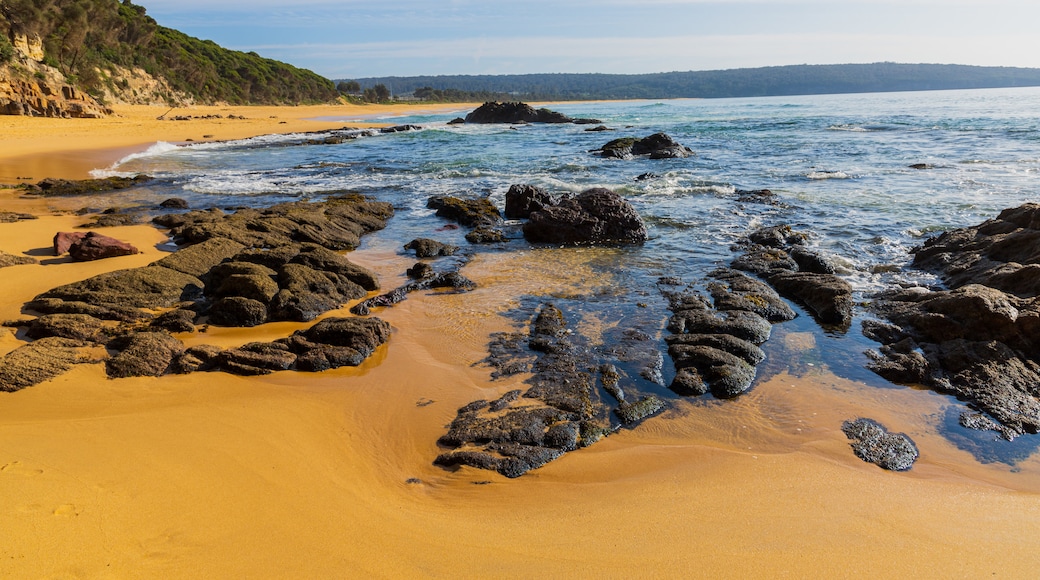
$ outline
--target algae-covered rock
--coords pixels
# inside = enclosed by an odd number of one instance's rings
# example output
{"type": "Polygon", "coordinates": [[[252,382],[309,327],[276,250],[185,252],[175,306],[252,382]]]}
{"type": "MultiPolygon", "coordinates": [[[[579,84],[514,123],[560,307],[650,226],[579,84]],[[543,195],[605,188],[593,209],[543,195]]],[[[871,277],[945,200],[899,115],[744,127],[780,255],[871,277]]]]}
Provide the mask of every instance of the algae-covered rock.
{"type": "Polygon", "coordinates": [[[97,358],[92,358],[84,354],[85,343],[67,338],[49,337],[40,339],[16,349],[0,358],[0,391],[11,392],[35,385],[58,376],[66,372],[76,364],[87,362],[95,362],[97,358]]]}
{"type": "Polygon", "coordinates": [[[917,447],[909,437],[901,433],[889,433],[884,426],[870,419],[860,418],[855,420],[845,421],[842,426],[842,430],[849,439],[853,440],[852,447],[856,455],[865,461],[875,464],[885,469],[896,471],[903,471],[911,469],[919,454],[917,447]]]}

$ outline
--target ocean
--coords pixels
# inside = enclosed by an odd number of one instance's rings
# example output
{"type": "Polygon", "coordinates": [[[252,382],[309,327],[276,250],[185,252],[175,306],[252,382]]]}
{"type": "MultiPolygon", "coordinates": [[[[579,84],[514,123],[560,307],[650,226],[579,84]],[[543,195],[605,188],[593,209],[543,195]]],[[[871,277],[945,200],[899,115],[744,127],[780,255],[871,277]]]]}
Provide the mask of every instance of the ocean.
{"type": "MultiPolygon", "coordinates": [[[[474,247],[425,205],[431,195],[486,196],[500,207],[511,184],[533,184],[560,195],[599,186],[613,189],[630,201],[646,222],[651,236],[645,244],[618,248],[572,250],[593,270],[609,277],[609,283],[550,290],[543,296],[517,297],[524,306],[512,314],[520,324],[536,304],[550,299],[566,313],[604,329],[589,348],[610,349],[614,329],[639,329],[659,339],[669,311],[656,283],[661,276],[675,277],[697,289],[712,269],[727,265],[740,254],[734,245],[755,228],[784,224],[809,235],[809,245],[837,265],[839,274],[853,285],[857,303],[868,302],[873,292],[898,285],[937,285],[935,277],[909,269],[910,250],[935,233],[993,218],[1003,209],[1040,199],[1036,188],[1040,159],[1040,88],[1001,89],[727,99],[565,103],[543,105],[570,116],[599,119],[611,131],[589,132],[590,125],[450,125],[446,122],[469,111],[381,118],[342,118],[345,130],[327,135],[276,135],[230,142],[175,145],[160,143],[96,173],[145,173],[159,178],[148,187],[123,194],[122,203],[149,205],[169,197],[184,197],[193,208],[256,206],[354,192],[392,203],[397,211],[388,228],[367,237],[360,248],[405,253],[401,246],[415,237],[429,237],[464,247],[462,255],[444,262],[463,271],[473,253],[533,252],[515,224],[507,224],[508,242],[474,247]],[[645,137],[663,131],[696,153],[687,159],[603,159],[591,152],[615,137],[645,137]],[[419,130],[382,134],[348,128],[354,123],[374,121],[422,126],[419,130]],[[766,203],[741,192],[765,189],[773,193],[766,203]],[[323,142],[336,134],[353,138],[323,142]]],[[[860,307],[849,330],[821,329],[803,309],[796,320],[775,326],[758,379],[822,368],[869,389],[900,389],[865,369],[865,351],[878,346],[862,336],[860,324],[869,313],[860,307]],[[810,337],[813,349],[791,349],[789,337],[810,337]]],[[[926,420],[981,461],[1012,464],[1030,455],[1038,444],[1034,435],[1009,444],[958,427],[954,411],[926,420]]],[[[635,390],[675,398],[665,387],[642,380],[635,390]]],[[[665,358],[665,385],[674,372],[665,358]]],[[[949,410],[963,406],[950,398],[949,410]]]]}

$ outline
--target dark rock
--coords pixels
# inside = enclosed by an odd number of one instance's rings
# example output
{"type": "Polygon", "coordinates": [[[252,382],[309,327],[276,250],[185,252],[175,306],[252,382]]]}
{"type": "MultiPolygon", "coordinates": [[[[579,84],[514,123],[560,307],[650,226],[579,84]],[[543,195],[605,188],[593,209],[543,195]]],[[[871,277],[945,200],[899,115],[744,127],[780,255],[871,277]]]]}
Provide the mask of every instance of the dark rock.
{"type": "Polygon", "coordinates": [[[465,116],[465,123],[485,124],[494,123],[506,124],[525,123],[571,123],[575,121],[568,116],[544,108],[536,109],[527,104],[519,102],[487,102],[465,116]]]}
{"type": "Polygon", "coordinates": [[[110,349],[119,351],[119,353],[106,361],[106,370],[109,377],[116,378],[143,376],[161,376],[169,370],[174,359],[185,351],[183,344],[167,332],[155,331],[146,331],[115,338],[108,345],[110,349]]]}
{"type": "Polygon", "coordinates": [[[49,337],[58,337],[70,339],[82,342],[99,343],[105,343],[107,338],[104,334],[104,327],[101,320],[85,314],[50,314],[39,317],[31,322],[26,332],[27,338],[38,339],[49,337]]]}
{"type": "Polygon", "coordinates": [[[324,319],[305,331],[297,331],[297,334],[312,342],[331,346],[351,348],[360,353],[366,358],[389,339],[391,328],[389,323],[377,318],[332,317],[324,319]]]}
{"type": "Polygon", "coordinates": [[[194,322],[197,314],[193,311],[184,309],[175,309],[164,313],[157,317],[152,321],[151,326],[156,329],[161,329],[173,333],[195,332],[195,327],[194,322]]]}
{"type": "Polygon", "coordinates": [[[282,267],[278,273],[278,285],[280,289],[270,303],[269,312],[271,320],[287,320],[303,322],[312,320],[324,312],[338,308],[343,304],[351,300],[364,297],[367,293],[362,287],[347,280],[335,279],[320,271],[297,264],[290,263],[282,267]]]}
{"type": "Polygon", "coordinates": [[[217,299],[212,305],[209,311],[209,322],[218,326],[237,327],[253,327],[268,322],[268,308],[264,303],[250,298],[235,296],[217,299]]]}
{"type": "Polygon", "coordinates": [[[765,353],[759,347],[752,343],[729,334],[678,334],[667,337],[666,341],[669,346],[669,354],[674,359],[682,359],[687,348],[693,346],[701,346],[714,348],[736,356],[753,366],[757,365],[765,359],[765,353]]]}
{"type": "Polygon", "coordinates": [[[641,174],[634,179],[637,181],[645,181],[650,180],[657,179],[661,176],[651,172],[647,172],[642,174],[641,174]]]}
{"type": "Polygon", "coordinates": [[[732,262],[732,267],[736,269],[750,272],[760,276],[767,276],[776,271],[797,271],[798,265],[785,250],[759,245],[754,245],[732,262]]]}
{"type": "Polygon", "coordinates": [[[467,241],[474,244],[485,244],[500,243],[506,241],[505,234],[500,230],[483,227],[479,227],[464,235],[467,241]]]}
{"type": "Polygon", "coordinates": [[[433,268],[428,263],[422,262],[418,262],[406,271],[407,276],[412,279],[419,280],[431,277],[435,274],[433,268]]]}
{"type": "Polygon", "coordinates": [[[452,256],[459,248],[456,246],[447,244],[426,238],[417,238],[404,245],[404,250],[414,250],[417,258],[428,258],[442,256],[452,256]]]}
{"type": "Polygon", "coordinates": [[[454,125],[465,124],[466,120],[464,118],[458,117],[453,119],[446,124],[450,125],[454,125]]]}
{"type": "Polygon", "coordinates": [[[703,395],[710,390],[707,383],[695,367],[688,367],[677,370],[676,375],[668,388],[678,394],[686,396],[698,396],[703,395]]]}
{"type": "Polygon", "coordinates": [[[765,342],[771,334],[771,325],[766,319],[752,312],[740,310],[718,312],[705,310],[682,310],[674,313],[668,323],[668,330],[676,334],[726,334],[757,345],[765,342]]]}
{"type": "Polygon", "coordinates": [[[510,186],[505,195],[505,218],[510,219],[528,219],[532,212],[541,210],[553,204],[552,196],[545,190],[536,186],[515,184],[510,186]]]}
{"type": "Polygon", "coordinates": [[[189,205],[187,201],[181,198],[170,198],[163,201],[159,204],[160,207],[166,209],[189,209],[189,205]]]}
{"type": "Polygon", "coordinates": [[[39,295],[36,299],[54,298],[66,301],[84,302],[88,304],[116,309],[129,307],[140,308],[168,308],[184,301],[190,301],[201,298],[204,284],[198,278],[166,268],[152,265],[140,268],[121,270],[103,274],[78,282],[61,286],[39,295]]]}
{"type": "Polygon", "coordinates": [[[501,214],[491,201],[486,198],[475,198],[465,199],[449,196],[435,196],[428,199],[427,207],[436,210],[436,215],[455,221],[466,227],[493,226],[501,222],[501,214]]]}
{"type": "Polygon", "coordinates": [[[234,256],[245,249],[244,245],[225,238],[212,238],[200,243],[181,248],[172,254],[161,259],[153,264],[164,267],[196,277],[200,277],[206,274],[216,265],[234,256]]]}
{"type": "Polygon", "coordinates": [[[32,214],[16,212],[0,211],[0,223],[14,223],[19,221],[34,220],[39,218],[32,214]]]}
{"type": "Polygon", "coordinates": [[[769,276],[768,281],[781,294],[798,301],[808,307],[820,323],[847,328],[851,322],[853,302],[851,285],[834,274],[819,274],[808,272],[786,272],[780,271],[769,276]]]}
{"type": "Polygon", "coordinates": [[[231,373],[246,376],[253,376],[269,374],[273,372],[290,369],[297,360],[297,355],[291,352],[286,345],[278,343],[249,343],[239,348],[230,349],[223,351],[218,355],[216,363],[219,368],[231,373]]]}
{"type": "Polygon", "coordinates": [[[92,232],[87,232],[82,238],[72,242],[68,249],[70,256],[77,261],[90,261],[140,253],[138,249],[130,244],[113,238],[92,232]]]}
{"type": "Polygon", "coordinates": [[[796,314],[769,285],[745,275],[733,269],[719,269],[708,274],[716,281],[708,284],[708,290],[712,295],[716,310],[746,310],[759,315],[774,323],[795,319],[796,314]]]}
{"type": "Polygon", "coordinates": [[[413,124],[406,124],[404,125],[400,125],[388,127],[380,128],[379,132],[383,134],[388,134],[402,132],[415,131],[422,130],[422,126],[417,125],[413,124]]]}
{"type": "Polygon", "coordinates": [[[836,271],[833,265],[826,258],[815,252],[809,250],[801,246],[796,246],[790,249],[790,257],[798,264],[798,271],[821,274],[834,274],[836,271]]]}
{"type": "Polygon", "coordinates": [[[187,349],[180,355],[174,359],[170,369],[170,373],[181,374],[189,374],[193,372],[207,371],[215,368],[222,349],[212,345],[198,345],[187,349]]]}
{"type": "Polygon", "coordinates": [[[777,226],[765,227],[753,231],[748,237],[751,243],[772,248],[778,248],[783,249],[789,246],[803,245],[806,240],[806,235],[793,231],[789,225],[779,225],[777,226]]]}
{"type": "Polygon", "coordinates": [[[26,345],[19,347],[0,358],[0,391],[11,392],[35,385],[63,374],[78,363],[97,362],[83,355],[83,348],[86,344],[76,340],[57,337],[49,337],[40,339],[26,345]]]}
{"type": "Polygon", "coordinates": [[[612,140],[598,150],[601,156],[609,158],[627,159],[632,157],[645,155],[652,159],[681,158],[689,157],[692,153],[690,149],[681,145],[665,133],[656,133],[647,137],[640,139],[628,137],[612,140]]]}
{"type": "Polygon", "coordinates": [[[611,131],[613,130],[604,125],[600,125],[585,129],[586,132],[600,132],[611,131]]]}
{"type": "Polygon", "coordinates": [[[94,216],[90,221],[79,225],[80,228],[99,228],[128,226],[142,223],[146,220],[143,215],[138,213],[121,213],[115,210],[107,210],[102,214],[94,216]]]}
{"type": "Polygon", "coordinates": [[[79,301],[67,301],[55,298],[38,298],[26,304],[26,309],[45,314],[85,314],[103,320],[126,322],[135,322],[155,318],[151,314],[133,307],[127,307],[115,305],[103,306],[94,305],[79,301]]]}
{"type": "Polygon", "coordinates": [[[559,204],[532,213],[529,220],[523,227],[524,236],[529,241],[535,243],[574,244],[623,243],[639,243],[648,239],[647,228],[633,207],[617,193],[603,188],[593,188],[585,191],[575,197],[562,200],[559,204]]]}
{"type": "Polygon", "coordinates": [[[655,396],[649,395],[634,403],[627,403],[623,402],[613,411],[624,425],[631,425],[640,421],[664,409],[666,405],[662,400],[655,396]]]}
{"type": "Polygon", "coordinates": [[[450,288],[460,291],[471,290],[476,287],[475,283],[456,272],[447,272],[419,279],[397,288],[389,292],[361,302],[351,308],[351,313],[361,316],[368,315],[372,307],[384,307],[391,306],[405,299],[408,293],[421,290],[440,288],[450,288]]]}
{"type": "Polygon", "coordinates": [[[206,294],[215,299],[230,297],[240,297],[249,298],[266,304],[270,302],[279,290],[279,285],[275,280],[277,272],[264,266],[248,262],[239,262],[234,260],[219,264],[211,269],[207,276],[206,294]]]}
{"type": "Polygon", "coordinates": [[[842,426],[842,430],[850,440],[853,440],[852,447],[856,455],[865,461],[875,464],[887,470],[904,471],[911,469],[919,454],[915,444],[909,437],[901,433],[888,433],[885,427],[870,419],[859,418],[853,421],[845,421],[842,426]]]}
{"type": "Polygon", "coordinates": [[[497,471],[508,478],[516,478],[531,470],[542,466],[562,456],[564,452],[560,450],[536,446],[529,446],[512,443],[488,444],[485,452],[465,451],[456,451],[443,454],[437,457],[434,463],[441,466],[448,467],[463,465],[497,471]]]}
{"type": "Polygon", "coordinates": [[[29,189],[33,193],[45,196],[64,196],[81,195],[89,193],[98,193],[126,189],[144,184],[152,180],[151,176],[139,175],[134,177],[112,177],[100,179],[91,179],[74,181],[70,180],[48,178],[42,180],[29,189]]]}

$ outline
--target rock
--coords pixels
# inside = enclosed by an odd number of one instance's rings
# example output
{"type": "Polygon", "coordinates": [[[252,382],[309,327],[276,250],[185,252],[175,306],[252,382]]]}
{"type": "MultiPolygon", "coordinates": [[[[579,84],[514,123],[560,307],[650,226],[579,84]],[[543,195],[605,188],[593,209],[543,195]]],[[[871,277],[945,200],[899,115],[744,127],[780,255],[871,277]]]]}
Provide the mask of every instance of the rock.
{"type": "Polygon", "coordinates": [[[428,263],[422,262],[418,262],[406,271],[407,276],[412,279],[419,280],[431,277],[434,275],[434,270],[428,263]]]}
{"type": "Polygon", "coordinates": [[[904,471],[911,469],[919,454],[915,444],[909,437],[901,433],[888,433],[885,427],[870,419],[859,418],[853,421],[845,421],[842,426],[842,430],[850,440],[853,440],[852,447],[856,455],[865,461],[875,464],[887,470],[904,471]]]}
{"type": "Polygon", "coordinates": [[[716,281],[708,284],[707,289],[711,294],[717,310],[743,310],[755,313],[773,323],[793,320],[797,315],[770,286],[758,280],[749,277],[733,269],[717,269],[708,275],[716,281]]]}
{"type": "Polygon", "coordinates": [[[58,376],[66,372],[76,364],[97,361],[83,354],[85,343],[67,338],[49,337],[37,340],[29,344],[19,347],[0,358],[0,391],[11,392],[35,385],[58,376]]]}
{"type": "Polygon", "coordinates": [[[785,250],[761,245],[752,245],[747,251],[732,262],[733,268],[753,273],[759,276],[768,276],[775,272],[782,271],[796,271],[798,267],[797,263],[785,250]]]}
{"type": "Polygon", "coordinates": [[[231,296],[216,300],[212,305],[209,311],[209,321],[217,326],[238,327],[253,327],[268,322],[268,308],[266,304],[254,299],[238,296],[231,296]]]}
{"type": "Polygon", "coordinates": [[[770,275],[767,279],[779,293],[797,300],[809,308],[817,320],[822,324],[833,325],[846,329],[852,321],[852,286],[834,274],[819,274],[808,272],[789,272],[781,271],[770,275]]]}
{"type": "Polygon", "coordinates": [[[377,318],[332,317],[324,319],[307,330],[295,333],[312,342],[330,346],[350,348],[356,351],[366,358],[389,339],[391,328],[389,323],[377,318]]]}
{"type": "Polygon", "coordinates": [[[640,139],[629,137],[612,140],[598,150],[602,157],[624,159],[628,159],[634,156],[647,156],[651,159],[682,158],[690,157],[692,150],[678,143],[665,133],[656,133],[647,137],[640,139]]]}
{"type": "Polygon", "coordinates": [[[510,186],[505,195],[505,218],[510,219],[528,219],[532,212],[541,210],[553,204],[553,199],[547,191],[536,186],[515,184],[510,186]]]}
{"type": "Polygon", "coordinates": [[[60,256],[68,252],[73,243],[81,240],[86,236],[86,232],[57,232],[53,239],[54,256],[60,256]]]}
{"type": "Polygon", "coordinates": [[[185,349],[182,343],[166,332],[156,331],[145,331],[116,338],[109,342],[109,348],[121,352],[106,361],[106,370],[109,377],[118,378],[145,376],[159,376],[165,374],[170,368],[172,363],[185,349]]]}
{"type": "Polygon", "coordinates": [[[627,425],[631,425],[640,421],[645,418],[655,414],[665,408],[665,403],[656,396],[651,395],[642,398],[638,401],[634,403],[622,403],[614,411],[623,424],[627,425]]]}
{"type": "Polygon", "coordinates": [[[31,322],[26,332],[26,337],[34,340],[49,337],[60,337],[75,340],[80,342],[103,343],[107,341],[104,332],[104,327],[101,320],[85,314],[49,314],[39,317],[31,322]]]}
{"type": "Polygon", "coordinates": [[[380,128],[379,132],[383,134],[388,134],[402,132],[415,131],[422,130],[422,126],[413,124],[407,124],[403,125],[400,125],[388,127],[380,128]]]}
{"type": "Polygon", "coordinates": [[[465,238],[469,242],[475,244],[485,244],[500,243],[506,241],[505,235],[501,230],[484,227],[479,227],[466,234],[465,238]]]}
{"type": "Polygon", "coordinates": [[[465,124],[466,120],[465,119],[460,117],[456,117],[447,123],[449,125],[456,125],[465,124]]]}
{"type": "Polygon", "coordinates": [[[771,331],[771,324],[764,318],[752,312],[737,310],[719,312],[703,310],[683,310],[674,313],[668,323],[668,330],[676,334],[727,334],[753,344],[762,344],[769,338],[771,331]]]}
{"type": "Polygon", "coordinates": [[[801,246],[796,246],[790,249],[790,257],[797,263],[799,271],[820,274],[835,274],[836,271],[833,265],[826,258],[815,252],[809,250],[801,246]]]}
{"type": "Polygon", "coordinates": [[[181,198],[170,198],[163,201],[159,204],[160,207],[166,209],[189,209],[189,205],[187,201],[181,198]]]}
{"type": "Polygon", "coordinates": [[[456,246],[446,244],[427,238],[417,238],[404,245],[404,250],[414,250],[417,258],[427,258],[443,256],[452,256],[459,248],[456,246]]]}
{"type": "Polygon", "coordinates": [[[16,212],[0,211],[0,223],[14,223],[19,221],[34,220],[39,218],[32,214],[16,212]]]}
{"type": "Polygon", "coordinates": [[[536,109],[527,104],[519,102],[487,102],[465,116],[464,122],[469,123],[481,124],[500,123],[506,124],[525,123],[572,123],[576,120],[565,115],[544,108],[536,109]]]}
{"type": "Polygon", "coordinates": [[[639,243],[648,239],[647,228],[633,207],[617,193],[603,188],[594,188],[585,191],[573,198],[561,200],[559,204],[532,213],[529,220],[523,227],[524,236],[529,241],[535,243],[570,244],[639,243]]]}
{"type": "Polygon", "coordinates": [[[187,374],[195,372],[212,370],[216,366],[218,358],[223,349],[212,345],[198,345],[187,349],[179,356],[175,358],[170,369],[170,373],[181,374],[187,374]]]}
{"type": "Polygon", "coordinates": [[[86,233],[82,238],[72,242],[68,249],[70,256],[76,261],[90,261],[140,253],[138,249],[131,244],[90,231],[86,233]]]}
{"type": "Polygon", "coordinates": [[[0,251],[0,268],[2,268],[19,265],[32,264],[36,264],[40,263],[36,259],[26,256],[19,256],[0,251]]]}
{"type": "Polygon", "coordinates": [[[427,207],[436,210],[436,215],[455,221],[466,227],[493,226],[501,222],[501,214],[491,201],[485,198],[475,198],[465,199],[449,196],[435,196],[428,199],[427,207]]]}
{"type": "Polygon", "coordinates": [[[246,246],[225,238],[212,238],[202,242],[178,249],[176,252],[157,261],[155,265],[164,267],[196,277],[200,277],[208,273],[213,267],[243,251],[246,246]]]}
{"type": "Polygon", "coordinates": [[[76,181],[50,178],[44,179],[34,185],[26,188],[32,193],[45,196],[63,196],[82,195],[90,193],[99,193],[127,189],[145,184],[151,181],[152,177],[145,175],[139,175],[134,177],[120,177],[116,176],[99,179],[89,179],[76,181]]]}
{"type": "Polygon", "coordinates": [[[217,357],[216,364],[220,369],[234,374],[246,376],[253,376],[269,374],[276,371],[289,370],[297,360],[297,356],[284,344],[254,342],[235,348],[222,351],[217,357]]]}
{"type": "Polygon", "coordinates": [[[278,285],[280,289],[269,305],[270,319],[275,320],[287,320],[301,322],[309,321],[326,312],[337,308],[351,300],[364,297],[367,291],[349,281],[333,280],[322,272],[297,264],[287,264],[278,271],[278,285]]]}
{"type": "MultiPolygon", "coordinates": [[[[570,451],[593,443],[610,430],[600,423],[607,410],[594,387],[594,382],[571,338],[561,311],[553,305],[544,305],[532,323],[528,339],[532,350],[542,353],[533,363],[533,375],[527,382],[532,386],[525,392],[510,391],[494,402],[479,400],[460,408],[456,417],[438,443],[454,450],[441,454],[434,463],[446,467],[461,465],[494,470],[508,477],[517,477],[570,451]]],[[[627,416],[635,421],[661,409],[651,399],[632,405],[627,416]]]]}
{"type": "Polygon", "coordinates": [[[155,329],[159,329],[174,333],[195,332],[195,327],[194,322],[197,314],[193,311],[184,309],[175,309],[166,312],[155,318],[152,322],[150,326],[155,329]]]}
{"type": "Polygon", "coordinates": [[[94,228],[118,227],[141,224],[144,220],[143,215],[136,213],[120,213],[114,210],[107,210],[102,214],[94,216],[89,222],[76,226],[84,229],[94,228]]]}
{"type": "Polygon", "coordinates": [[[168,268],[153,265],[145,267],[106,273],[53,289],[38,296],[36,300],[54,298],[70,302],[82,302],[88,304],[117,310],[121,308],[169,308],[181,302],[195,300],[202,297],[203,282],[197,278],[168,268]]]}
{"type": "Polygon", "coordinates": [[[791,227],[787,225],[778,225],[775,226],[759,228],[748,235],[748,238],[752,244],[773,248],[784,249],[791,246],[796,246],[804,244],[806,240],[806,235],[793,231],[791,227]]]}

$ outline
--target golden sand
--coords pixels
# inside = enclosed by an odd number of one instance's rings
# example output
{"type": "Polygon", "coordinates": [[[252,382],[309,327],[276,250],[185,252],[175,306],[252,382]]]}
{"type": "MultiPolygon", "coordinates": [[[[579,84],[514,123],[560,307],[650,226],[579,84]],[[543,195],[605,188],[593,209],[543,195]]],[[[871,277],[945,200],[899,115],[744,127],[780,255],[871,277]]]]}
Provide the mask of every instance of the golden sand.
{"type": "MultiPolygon", "coordinates": [[[[679,402],[663,414],[514,480],[468,468],[450,472],[431,465],[441,436],[460,405],[522,387],[522,376],[492,382],[482,360],[490,333],[513,328],[503,315],[522,293],[558,295],[611,283],[585,266],[598,250],[551,249],[477,256],[464,270],[481,287],[464,295],[417,292],[395,307],[375,313],[395,328],[390,341],[360,368],[245,378],[220,373],[110,380],[101,365],[85,365],[51,381],[0,398],[0,578],[513,578],[540,577],[656,578],[663,577],[1034,577],[1040,562],[1040,459],[1025,460],[1014,472],[1003,464],[979,464],[934,432],[946,401],[927,391],[869,388],[819,369],[803,376],[778,373],[736,400],[710,403],[679,402]],[[867,415],[914,438],[923,454],[909,473],[889,473],[856,459],[839,427],[843,419],[867,415]]],[[[139,266],[158,258],[162,232],[144,225],[105,231],[140,247],[145,254],[81,264],[43,256],[54,231],[73,228],[82,218],[48,215],[39,220],[0,225],[0,250],[39,257],[47,263],[0,270],[0,319],[18,318],[21,303],[45,289],[111,269],[139,266]]],[[[281,324],[181,337],[189,343],[236,344],[284,336],[301,325],[281,324]]],[[[371,247],[352,253],[351,259],[376,270],[388,289],[412,261],[386,248],[371,247]]],[[[774,340],[792,354],[827,347],[802,335],[776,335],[774,340]]],[[[0,209],[39,205],[5,194],[0,209]]],[[[0,333],[4,353],[21,343],[15,336],[0,333]]]]}

